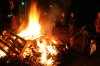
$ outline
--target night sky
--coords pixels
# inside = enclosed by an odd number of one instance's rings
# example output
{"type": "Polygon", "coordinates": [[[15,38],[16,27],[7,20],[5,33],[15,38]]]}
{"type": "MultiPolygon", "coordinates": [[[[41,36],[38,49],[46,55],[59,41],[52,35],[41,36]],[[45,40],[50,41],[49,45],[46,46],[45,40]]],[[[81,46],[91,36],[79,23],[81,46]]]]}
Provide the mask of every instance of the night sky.
{"type": "MultiPolygon", "coordinates": [[[[50,5],[54,5],[55,7],[55,9],[52,7],[54,10],[59,10],[55,12],[61,12],[63,11],[67,14],[65,15],[69,15],[69,13],[74,12],[75,14],[76,19],[76,23],[77,25],[82,24],[82,25],[87,24],[93,24],[95,19],[97,16],[97,14],[100,10],[100,6],[99,1],[92,1],[92,0],[88,2],[87,0],[38,0],[39,2],[39,6],[41,9],[41,10],[45,12],[50,10],[49,4],[50,5]]],[[[7,0],[0,0],[0,14],[9,14],[10,12],[10,8],[9,1],[7,0]]],[[[18,2],[16,2],[21,0],[13,0],[15,1],[15,11],[18,11],[18,8],[16,6],[18,6],[18,2]]]]}
{"type": "MultiPolygon", "coordinates": [[[[75,17],[76,23],[77,26],[82,25],[80,26],[87,24],[93,25],[95,20],[97,16],[97,14],[100,10],[100,2],[97,0],[53,0],[55,1],[51,0],[49,3],[50,5],[50,2],[57,5],[61,10],[65,12],[68,17],[69,17],[70,13],[73,12],[75,13],[75,17]]],[[[42,0],[43,2],[45,1],[43,0],[42,0]]],[[[54,9],[56,10],[58,9],[54,9]]],[[[57,12],[59,11],[55,11],[57,12]]]]}
{"type": "Polygon", "coordinates": [[[77,1],[75,1],[73,6],[72,6],[75,11],[74,7],[75,8],[76,8],[77,17],[79,20],[79,22],[82,22],[84,24],[93,24],[95,20],[95,19],[97,16],[97,14],[100,10],[100,5],[98,1],[92,1],[92,0],[88,2],[89,1],[83,0],[79,1],[81,2],[77,1]]]}

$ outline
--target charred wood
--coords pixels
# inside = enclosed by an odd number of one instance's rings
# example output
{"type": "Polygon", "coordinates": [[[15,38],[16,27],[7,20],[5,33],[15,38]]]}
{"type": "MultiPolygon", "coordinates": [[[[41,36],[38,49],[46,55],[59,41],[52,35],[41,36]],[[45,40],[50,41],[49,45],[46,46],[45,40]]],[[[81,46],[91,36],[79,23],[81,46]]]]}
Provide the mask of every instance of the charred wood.
{"type": "Polygon", "coordinates": [[[1,46],[0,48],[7,56],[11,58],[10,54],[3,49],[1,46]]]}
{"type": "Polygon", "coordinates": [[[26,40],[19,36],[15,34],[9,30],[6,29],[4,29],[12,35],[19,38],[20,39],[24,42],[26,43],[26,40]]]}
{"type": "Polygon", "coordinates": [[[19,44],[17,45],[21,48],[23,48],[23,47],[19,42],[14,40],[10,37],[9,37],[5,40],[8,40],[12,41],[13,45],[15,44],[19,44]]]}
{"type": "Polygon", "coordinates": [[[18,55],[19,55],[19,53],[6,43],[0,39],[0,43],[1,42],[5,45],[11,50],[18,55]]]}

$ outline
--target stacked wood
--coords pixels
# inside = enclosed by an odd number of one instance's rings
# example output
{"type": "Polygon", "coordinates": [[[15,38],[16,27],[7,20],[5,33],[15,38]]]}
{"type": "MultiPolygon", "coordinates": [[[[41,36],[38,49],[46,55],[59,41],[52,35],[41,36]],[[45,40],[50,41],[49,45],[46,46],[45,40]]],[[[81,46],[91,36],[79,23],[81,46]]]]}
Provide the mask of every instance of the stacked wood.
{"type": "Polygon", "coordinates": [[[0,50],[2,50],[7,56],[14,57],[11,55],[14,55],[18,57],[19,53],[20,54],[26,43],[26,40],[14,33],[9,30],[5,29],[2,33],[0,37],[0,50]],[[7,52],[5,48],[6,47],[8,48],[7,52]]]}
{"type": "MultiPolygon", "coordinates": [[[[54,46],[57,48],[54,48],[58,50],[58,47],[60,50],[60,46],[64,44],[56,38],[55,37],[53,42],[52,38],[49,38],[45,36],[42,36],[33,40],[25,40],[25,39],[21,37],[9,30],[5,29],[0,37],[0,50],[2,50],[6,55],[10,57],[10,59],[13,59],[13,55],[14,55],[18,58],[25,63],[27,63],[33,65],[41,65],[40,60],[40,59],[42,52],[40,52],[38,51],[39,47],[37,44],[39,42],[37,42],[38,40],[41,45],[43,42],[44,41],[46,41],[46,43],[49,47],[50,44],[50,46],[54,46]],[[27,54],[25,57],[23,56],[25,52],[28,53],[27,54]],[[8,47],[8,50],[6,51],[7,50],[3,47],[8,47]],[[27,52],[26,51],[27,48],[28,50],[28,52],[27,52]]],[[[47,51],[48,58],[49,60],[51,55],[53,57],[51,58],[57,60],[57,56],[53,55],[52,55],[47,51]]],[[[56,60],[54,64],[56,64],[57,66],[58,62],[57,64],[56,60]]],[[[44,64],[43,66],[45,66],[44,64]]]]}

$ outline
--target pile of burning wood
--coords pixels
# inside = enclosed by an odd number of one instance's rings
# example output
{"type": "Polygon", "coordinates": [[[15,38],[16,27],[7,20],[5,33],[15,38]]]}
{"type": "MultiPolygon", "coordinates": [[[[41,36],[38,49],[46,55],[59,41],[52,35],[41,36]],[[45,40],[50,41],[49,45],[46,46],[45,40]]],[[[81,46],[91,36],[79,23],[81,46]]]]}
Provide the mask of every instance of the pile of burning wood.
{"type": "MultiPolygon", "coordinates": [[[[24,21],[23,23],[25,24],[26,28],[22,26],[19,29],[22,31],[18,34],[16,34],[9,30],[5,29],[2,33],[2,35],[0,35],[0,61],[4,61],[3,64],[8,64],[5,66],[58,66],[59,63],[60,65],[60,63],[63,58],[65,62],[66,53],[67,55],[66,49],[68,49],[67,45],[66,45],[57,39],[58,38],[53,37],[49,37],[42,35],[44,33],[41,33],[42,28],[40,27],[44,27],[39,24],[40,13],[38,9],[37,8],[37,3],[32,3],[30,10],[29,17],[29,22],[26,27],[26,25],[24,21]],[[25,29],[22,29],[23,28],[25,29]]],[[[45,28],[47,29],[46,26],[45,28]]],[[[1,65],[4,66],[6,65],[1,65]]],[[[44,31],[45,33],[45,30],[44,31]]]]}
{"type": "Polygon", "coordinates": [[[56,38],[52,39],[45,36],[42,36],[33,40],[26,40],[23,38],[14,33],[9,30],[5,29],[0,37],[0,58],[5,58],[5,57],[7,58],[5,62],[5,63],[9,63],[8,64],[12,62],[12,61],[16,61],[16,59],[20,61],[22,64],[22,61],[24,65],[27,64],[30,66],[51,66],[61,64],[59,63],[61,62],[56,60],[61,59],[60,56],[61,58],[61,53],[62,51],[60,50],[65,50],[69,48],[66,46],[56,38]]]}

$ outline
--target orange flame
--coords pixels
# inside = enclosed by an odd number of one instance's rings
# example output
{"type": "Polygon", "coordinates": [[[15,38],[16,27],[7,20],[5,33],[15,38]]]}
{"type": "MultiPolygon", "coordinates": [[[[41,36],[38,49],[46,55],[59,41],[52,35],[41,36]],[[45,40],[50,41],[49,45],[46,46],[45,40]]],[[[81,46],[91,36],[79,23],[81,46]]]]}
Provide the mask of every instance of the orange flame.
{"type": "Polygon", "coordinates": [[[6,56],[6,55],[1,49],[0,52],[0,58],[6,56]]]}
{"type": "MultiPolygon", "coordinates": [[[[32,4],[30,11],[29,19],[29,23],[27,29],[26,29],[20,33],[18,35],[25,38],[26,39],[30,39],[31,40],[32,39],[33,40],[37,38],[41,37],[41,31],[40,33],[41,26],[39,24],[39,19],[40,15],[39,17],[40,14],[36,7],[37,7],[37,4],[32,4]]],[[[57,54],[57,52],[54,46],[51,45],[53,44],[48,44],[48,43],[45,39],[41,39],[41,42],[40,39],[37,39],[37,43],[38,49],[37,47],[35,51],[38,52],[42,53],[40,59],[41,57],[41,62],[40,63],[48,65],[46,66],[52,65],[52,64],[54,60],[53,61],[52,57],[47,58],[49,53],[51,57],[52,56],[53,56],[57,54]]],[[[26,52],[23,53],[24,55],[32,52],[29,51],[29,47],[28,49],[27,47],[26,52]]],[[[53,40],[50,40],[55,43],[57,43],[53,40]]]]}
{"type": "MultiPolygon", "coordinates": [[[[1,49],[0,51],[0,58],[7,56],[6,53],[4,53],[1,49]]],[[[4,50],[7,51],[8,51],[8,47],[4,47],[4,50]]]]}
{"type": "Polygon", "coordinates": [[[41,63],[50,64],[50,62],[53,62],[52,56],[50,59],[47,59],[47,58],[48,55],[46,55],[50,53],[52,55],[56,55],[57,53],[57,52],[54,46],[51,46],[51,43],[49,46],[48,43],[44,40],[43,39],[41,44],[39,40],[37,40],[37,45],[39,46],[40,50],[38,51],[42,52],[41,63]]]}
{"type": "Polygon", "coordinates": [[[37,7],[37,4],[35,4],[31,6],[29,18],[29,22],[28,26],[25,30],[18,34],[18,35],[22,37],[27,37],[24,39],[28,39],[33,38],[34,35],[34,37],[40,34],[41,25],[40,27],[39,22],[39,18],[40,18],[39,14],[40,14],[36,7],[37,7]]]}

